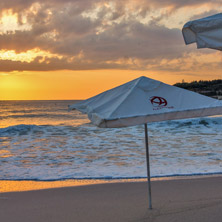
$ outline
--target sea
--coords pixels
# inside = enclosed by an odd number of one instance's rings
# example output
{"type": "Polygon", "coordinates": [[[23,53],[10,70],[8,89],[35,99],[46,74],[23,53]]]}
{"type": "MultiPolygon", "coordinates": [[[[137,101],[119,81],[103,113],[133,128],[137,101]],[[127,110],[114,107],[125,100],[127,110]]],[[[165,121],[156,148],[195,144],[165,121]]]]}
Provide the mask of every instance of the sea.
{"type": "MultiPolygon", "coordinates": [[[[147,174],[146,169],[146,162],[144,136],[144,126],[140,125],[132,127],[106,129],[97,127],[91,124],[86,115],[76,111],[68,111],[68,106],[78,101],[57,101],[0,101],[0,180],[28,180],[49,181],[71,179],[116,179],[145,178],[147,174]]],[[[222,174],[222,116],[215,116],[211,117],[187,119],[152,123],[148,124],[150,157],[151,177],[164,177],[196,175],[222,174]]]]}

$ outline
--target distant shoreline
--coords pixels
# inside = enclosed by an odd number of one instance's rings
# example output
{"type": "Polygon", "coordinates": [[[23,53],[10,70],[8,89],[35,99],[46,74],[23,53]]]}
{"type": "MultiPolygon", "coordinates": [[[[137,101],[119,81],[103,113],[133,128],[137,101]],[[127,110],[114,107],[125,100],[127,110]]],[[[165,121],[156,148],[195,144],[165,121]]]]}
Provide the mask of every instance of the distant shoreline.
{"type": "Polygon", "coordinates": [[[182,81],[182,83],[178,83],[174,84],[174,86],[195,92],[203,95],[211,97],[217,99],[222,100],[222,80],[220,79],[216,80],[206,81],[201,80],[199,81],[194,81],[189,83],[182,81]]]}

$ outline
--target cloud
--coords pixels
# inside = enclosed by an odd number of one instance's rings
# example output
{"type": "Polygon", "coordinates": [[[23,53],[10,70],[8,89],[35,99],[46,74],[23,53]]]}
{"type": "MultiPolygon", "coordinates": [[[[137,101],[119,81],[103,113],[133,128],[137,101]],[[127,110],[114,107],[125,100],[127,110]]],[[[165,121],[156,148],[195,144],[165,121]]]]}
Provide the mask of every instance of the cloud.
{"type": "Polygon", "coordinates": [[[190,18],[190,20],[194,20],[206,17],[213,15],[218,13],[218,10],[212,9],[211,10],[202,12],[203,13],[197,14],[196,14],[190,18]]]}
{"type": "MultiPolygon", "coordinates": [[[[51,0],[45,1],[41,0],[37,1],[33,0],[26,1],[22,0],[1,0],[0,7],[3,11],[11,10],[17,18],[18,26],[23,27],[25,23],[29,28],[19,29],[12,31],[0,31],[0,49],[5,51],[9,50],[13,50],[17,53],[26,52],[37,49],[43,52],[47,52],[45,57],[37,55],[30,61],[13,61],[9,58],[0,60],[1,64],[0,71],[9,72],[16,70],[22,71],[27,70],[43,71],[67,69],[74,70],[97,69],[139,69],[144,70],[151,69],[181,70],[180,66],[184,63],[189,63],[187,58],[192,57],[191,54],[194,48],[185,46],[181,32],[181,28],[175,23],[175,29],[163,21],[170,19],[183,8],[192,7],[196,8],[204,6],[204,10],[194,11],[190,18],[205,15],[214,12],[218,12],[212,8],[218,5],[219,1],[207,1],[203,0],[195,1],[183,0],[185,1],[167,0],[162,1],[146,0],[135,1],[125,0],[114,0],[110,1],[100,0],[51,0]]],[[[183,65],[184,68],[189,66],[183,65]]]]}

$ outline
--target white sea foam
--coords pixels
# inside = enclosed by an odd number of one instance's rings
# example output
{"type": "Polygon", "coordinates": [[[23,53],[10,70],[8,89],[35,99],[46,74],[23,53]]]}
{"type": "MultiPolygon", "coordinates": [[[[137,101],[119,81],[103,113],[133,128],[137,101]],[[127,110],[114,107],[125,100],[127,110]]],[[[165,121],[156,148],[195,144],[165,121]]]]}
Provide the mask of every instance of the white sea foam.
{"type": "MultiPolygon", "coordinates": [[[[144,142],[144,129],[142,125],[138,126],[118,129],[104,129],[98,128],[90,124],[86,116],[76,112],[68,113],[66,109],[67,102],[59,105],[60,109],[56,109],[51,114],[47,111],[43,119],[37,115],[44,112],[44,107],[37,112],[31,105],[29,115],[35,112],[38,117],[31,118],[27,117],[25,112],[22,118],[18,117],[10,117],[4,113],[6,117],[0,116],[6,124],[0,130],[0,179],[18,179],[53,180],[72,178],[123,178],[146,177],[146,164],[144,142]],[[24,124],[17,124],[22,119],[24,124]]],[[[151,169],[151,176],[157,176],[195,174],[222,173],[222,116],[214,117],[169,121],[149,124],[149,137],[151,169]]],[[[24,113],[24,105],[20,105],[23,110],[24,113]]],[[[50,109],[45,104],[46,109],[50,109]]]]}

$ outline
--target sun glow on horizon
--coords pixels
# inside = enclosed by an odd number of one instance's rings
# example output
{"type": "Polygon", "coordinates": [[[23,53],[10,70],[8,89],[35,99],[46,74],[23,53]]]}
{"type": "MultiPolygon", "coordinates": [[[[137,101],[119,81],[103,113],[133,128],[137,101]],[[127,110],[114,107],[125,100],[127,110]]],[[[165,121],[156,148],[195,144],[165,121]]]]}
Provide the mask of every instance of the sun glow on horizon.
{"type": "MultiPolygon", "coordinates": [[[[33,72],[13,72],[13,74],[8,75],[4,73],[0,74],[0,100],[68,100],[85,99],[117,86],[125,83],[141,76],[144,76],[164,82],[168,84],[173,84],[177,82],[181,82],[183,80],[188,81],[194,81],[201,78],[197,76],[189,75],[177,75],[173,73],[162,74],[159,72],[137,71],[127,70],[110,70],[76,71],[61,70],[63,71],[33,72]]],[[[215,79],[214,76],[205,76],[200,79],[204,80],[215,79]]]]}

